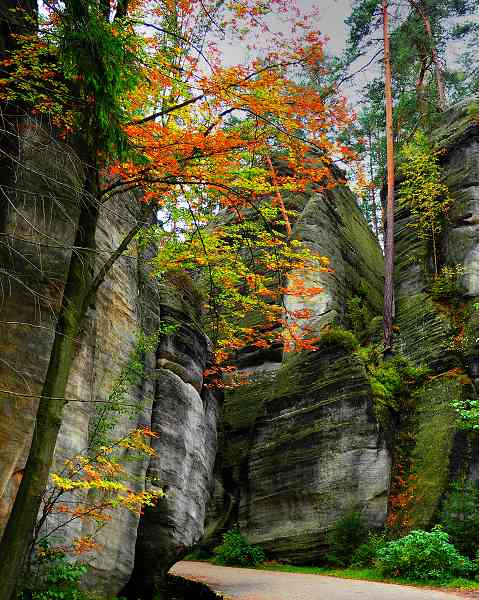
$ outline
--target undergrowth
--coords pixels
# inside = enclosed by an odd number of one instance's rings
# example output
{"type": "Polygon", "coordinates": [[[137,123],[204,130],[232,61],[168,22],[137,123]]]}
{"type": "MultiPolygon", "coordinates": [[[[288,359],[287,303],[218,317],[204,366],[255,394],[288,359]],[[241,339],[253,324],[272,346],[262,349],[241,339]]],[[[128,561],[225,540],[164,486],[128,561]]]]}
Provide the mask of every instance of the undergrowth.
{"type": "Polygon", "coordinates": [[[323,566],[319,567],[309,566],[299,566],[269,563],[256,567],[260,570],[323,575],[340,578],[383,582],[388,583],[412,585],[420,587],[440,587],[448,589],[479,590],[479,581],[456,577],[452,578],[447,581],[439,582],[432,580],[412,580],[399,577],[392,578],[384,576],[378,568],[359,568],[355,567],[341,568],[334,568],[323,566]]]}

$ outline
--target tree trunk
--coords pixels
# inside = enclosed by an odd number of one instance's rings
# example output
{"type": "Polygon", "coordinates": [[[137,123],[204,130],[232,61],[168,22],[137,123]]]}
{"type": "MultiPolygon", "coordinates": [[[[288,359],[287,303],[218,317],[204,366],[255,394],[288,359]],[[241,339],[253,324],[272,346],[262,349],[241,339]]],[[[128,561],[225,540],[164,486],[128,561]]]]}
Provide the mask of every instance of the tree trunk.
{"type": "MultiPolygon", "coordinates": [[[[377,214],[376,191],[374,187],[371,187],[371,196],[372,214],[373,230],[377,239],[379,235],[379,232],[377,214]]],[[[371,184],[373,186],[374,175],[372,153],[372,136],[371,129],[368,128],[369,154],[369,173],[371,184]]]]}
{"type": "Polygon", "coordinates": [[[424,92],[424,80],[428,66],[428,61],[426,56],[421,57],[421,65],[419,73],[415,84],[418,109],[420,113],[425,114],[426,112],[426,102],[424,92]]]}
{"type": "Polygon", "coordinates": [[[384,73],[385,95],[386,121],[387,161],[387,192],[385,230],[385,274],[384,297],[384,350],[385,354],[392,351],[392,324],[394,313],[394,284],[393,280],[394,264],[394,158],[392,86],[388,24],[388,0],[383,0],[383,26],[384,48],[384,73]]]}
{"type": "MultiPolygon", "coordinates": [[[[96,145],[96,124],[86,109],[83,126],[79,126],[76,146],[84,150],[80,155],[87,172],[74,248],[72,252],[47,372],[41,395],[32,442],[24,473],[4,535],[0,543],[0,600],[11,600],[19,581],[26,556],[30,550],[40,507],[47,483],[65,403],[64,397],[75,354],[78,339],[88,307],[105,276],[113,264],[134,236],[136,228],[132,229],[120,246],[105,262],[95,277],[95,236],[99,213],[98,149],[96,145]]],[[[87,9],[87,0],[65,0],[65,4],[77,24],[81,24],[87,9]]],[[[37,0],[7,0],[6,5],[34,6],[37,0]]],[[[2,19],[7,14],[4,10],[5,1],[0,0],[0,27],[4,26],[2,19]]],[[[125,0],[118,5],[120,11],[126,10],[129,3],[125,0]]],[[[5,46],[4,40],[0,40],[0,55],[5,46]]]]}
{"type": "Polygon", "coordinates": [[[89,172],[87,176],[86,186],[75,244],[76,250],[72,252],[68,274],[49,363],[38,410],[32,442],[23,477],[4,535],[0,544],[0,582],[0,600],[11,600],[20,577],[26,556],[31,546],[33,534],[53,458],[57,437],[62,421],[65,392],[75,353],[77,340],[91,297],[92,283],[94,279],[95,241],[95,234],[98,216],[96,173],[89,172]]]}
{"type": "MultiPolygon", "coordinates": [[[[270,172],[272,181],[275,191],[275,198],[278,203],[281,213],[285,223],[285,227],[288,237],[291,237],[292,232],[292,228],[290,223],[289,218],[283,199],[278,187],[274,168],[270,156],[267,156],[266,159],[270,172]]],[[[271,203],[274,207],[275,202],[271,203]]]]}
{"type": "Polygon", "coordinates": [[[423,21],[424,27],[430,42],[431,52],[431,59],[434,65],[436,82],[438,95],[438,107],[440,111],[444,111],[446,108],[446,103],[445,86],[443,72],[440,63],[429,17],[423,7],[421,6],[420,1],[414,0],[409,0],[410,3],[419,15],[423,21]]]}

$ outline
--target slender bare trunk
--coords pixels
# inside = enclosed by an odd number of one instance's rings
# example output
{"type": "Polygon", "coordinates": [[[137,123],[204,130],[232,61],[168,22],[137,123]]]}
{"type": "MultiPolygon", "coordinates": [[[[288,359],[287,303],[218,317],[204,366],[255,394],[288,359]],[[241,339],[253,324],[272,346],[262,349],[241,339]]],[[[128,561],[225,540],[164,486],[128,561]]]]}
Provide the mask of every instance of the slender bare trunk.
{"type": "Polygon", "coordinates": [[[416,96],[419,112],[426,113],[426,107],[424,91],[424,80],[426,72],[428,67],[428,63],[427,59],[424,55],[421,60],[421,65],[419,73],[416,82],[416,96]]]}
{"type": "Polygon", "coordinates": [[[434,266],[435,270],[435,274],[437,277],[438,271],[437,252],[436,240],[435,231],[433,227],[432,231],[433,251],[434,266]]]}
{"type": "MultiPolygon", "coordinates": [[[[376,237],[378,237],[379,232],[378,225],[377,213],[376,192],[375,188],[371,186],[371,198],[372,212],[373,230],[376,237]]],[[[373,164],[372,155],[372,136],[371,131],[372,130],[368,129],[369,155],[369,166],[371,185],[373,184],[374,176],[373,164]]]]}
{"type": "Polygon", "coordinates": [[[287,234],[290,238],[292,231],[292,229],[287,212],[283,199],[278,186],[275,171],[270,157],[267,155],[267,161],[275,191],[275,197],[285,222],[285,226],[287,234]]]}
{"type": "Polygon", "coordinates": [[[442,69],[437,51],[435,42],[429,17],[421,4],[419,0],[409,0],[410,3],[422,19],[426,33],[429,39],[431,51],[431,59],[434,65],[436,82],[438,95],[438,107],[440,111],[444,111],[446,108],[446,99],[444,77],[442,69]]]}
{"type": "Polygon", "coordinates": [[[394,313],[394,285],[393,281],[394,261],[394,158],[392,85],[388,23],[388,0],[383,0],[383,26],[384,48],[384,73],[385,95],[386,123],[387,158],[387,186],[385,248],[385,274],[384,297],[384,353],[391,351],[392,345],[392,325],[394,313]]]}

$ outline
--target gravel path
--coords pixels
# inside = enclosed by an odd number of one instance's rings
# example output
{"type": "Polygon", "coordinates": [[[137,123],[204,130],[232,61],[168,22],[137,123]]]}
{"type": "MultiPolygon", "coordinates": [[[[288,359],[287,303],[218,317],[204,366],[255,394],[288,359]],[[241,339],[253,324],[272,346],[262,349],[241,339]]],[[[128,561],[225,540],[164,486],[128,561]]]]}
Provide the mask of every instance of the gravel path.
{"type": "Polygon", "coordinates": [[[348,580],[319,575],[263,571],[258,570],[217,566],[202,562],[183,561],[176,564],[171,570],[173,574],[204,583],[216,592],[221,593],[231,600],[451,600],[477,597],[428,589],[356,580],[348,580]]]}

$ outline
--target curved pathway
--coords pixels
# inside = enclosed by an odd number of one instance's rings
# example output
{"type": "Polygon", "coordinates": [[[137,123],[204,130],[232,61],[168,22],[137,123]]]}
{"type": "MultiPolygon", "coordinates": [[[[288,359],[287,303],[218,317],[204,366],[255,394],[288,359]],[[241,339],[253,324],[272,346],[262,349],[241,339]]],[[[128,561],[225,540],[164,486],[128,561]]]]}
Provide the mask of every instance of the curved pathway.
{"type": "Polygon", "coordinates": [[[349,580],[320,575],[266,571],[250,569],[216,566],[205,562],[183,561],[176,564],[171,570],[172,574],[204,583],[216,592],[232,600],[451,600],[477,597],[476,595],[458,594],[450,592],[359,580],[349,580]]]}

